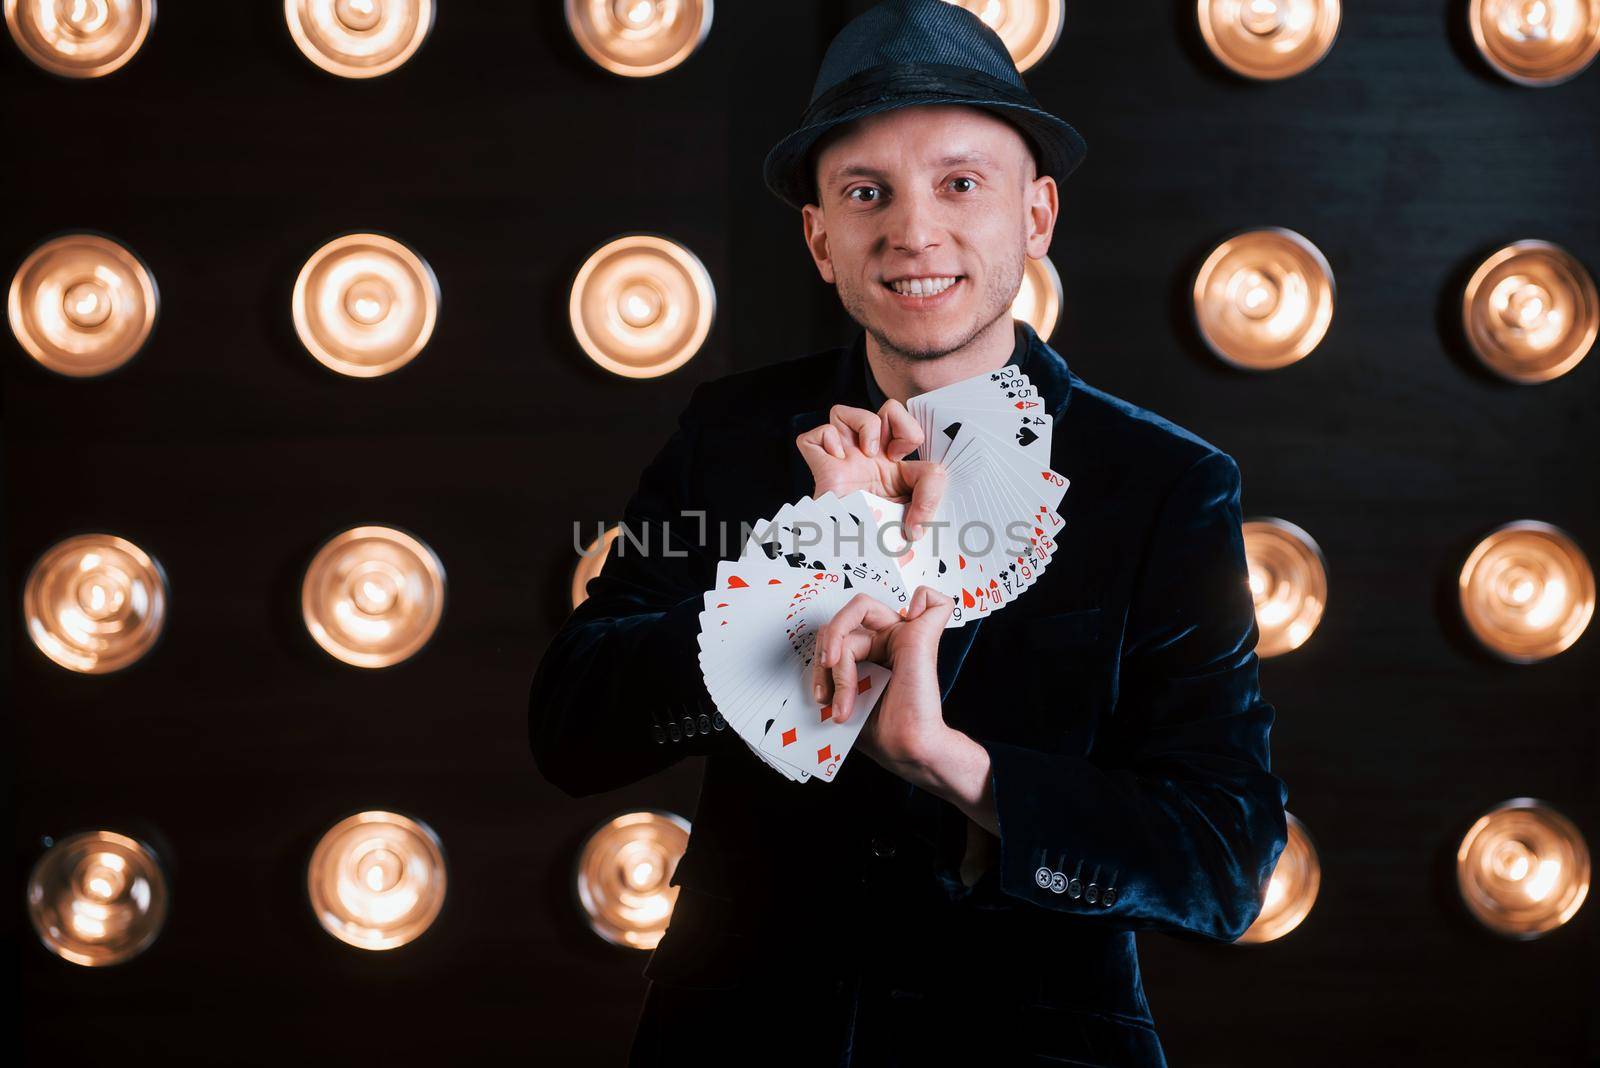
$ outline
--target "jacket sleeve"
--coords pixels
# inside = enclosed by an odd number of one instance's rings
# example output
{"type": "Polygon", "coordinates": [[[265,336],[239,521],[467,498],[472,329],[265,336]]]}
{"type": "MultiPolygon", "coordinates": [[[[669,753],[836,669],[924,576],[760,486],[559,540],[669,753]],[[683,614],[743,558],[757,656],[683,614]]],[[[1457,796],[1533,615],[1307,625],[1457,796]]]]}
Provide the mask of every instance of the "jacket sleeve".
{"type": "Polygon", "coordinates": [[[714,584],[718,556],[707,547],[706,519],[691,496],[701,447],[704,386],[697,387],[674,433],[642,474],[636,490],[626,506],[618,536],[600,573],[589,582],[587,599],[569,615],[548,646],[535,673],[529,693],[529,738],[536,765],[545,778],[570,796],[581,797],[624,786],[670,766],[687,754],[703,755],[735,740],[705,689],[698,660],[698,632],[703,593],[714,584]]]}
{"type": "Polygon", "coordinates": [[[1118,697],[1088,756],[1052,753],[976,738],[988,751],[1001,841],[1000,890],[1036,905],[1124,928],[1231,942],[1260,914],[1266,887],[1286,840],[1286,786],[1270,772],[1269,735],[1275,712],[1259,695],[1256,621],[1242,541],[1239,468],[1229,455],[1213,450],[1181,475],[1160,510],[1132,591],[1125,631],[1118,697]]]}

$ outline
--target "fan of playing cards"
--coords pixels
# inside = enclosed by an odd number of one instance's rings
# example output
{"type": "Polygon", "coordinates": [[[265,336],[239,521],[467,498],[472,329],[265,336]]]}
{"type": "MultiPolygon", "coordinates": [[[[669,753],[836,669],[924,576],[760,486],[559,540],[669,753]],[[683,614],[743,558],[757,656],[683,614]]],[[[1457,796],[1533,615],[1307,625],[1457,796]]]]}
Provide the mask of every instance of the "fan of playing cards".
{"type": "Polygon", "coordinates": [[[910,398],[907,408],[923,430],[922,458],[944,464],[947,488],[936,516],[916,541],[908,544],[901,521],[905,505],[863,492],[802,498],[756,526],[738,561],[721,561],[700,615],[699,657],[708,691],[726,720],[760,758],[793,781],[833,780],[890,678],[887,667],[860,663],[854,713],[842,724],[812,698],[811,661],[817,632],[851,598],[865,592],[903,615],[917,586],[928,585],[955,600],[952,628],[1002,609],[1038,579],[1056,548],[1052,537],[1063,522],[1057,510],[1069,481],[1049,468],[1052,423],[1037,390],[1015,366],[1010,366],[910,398]]]}

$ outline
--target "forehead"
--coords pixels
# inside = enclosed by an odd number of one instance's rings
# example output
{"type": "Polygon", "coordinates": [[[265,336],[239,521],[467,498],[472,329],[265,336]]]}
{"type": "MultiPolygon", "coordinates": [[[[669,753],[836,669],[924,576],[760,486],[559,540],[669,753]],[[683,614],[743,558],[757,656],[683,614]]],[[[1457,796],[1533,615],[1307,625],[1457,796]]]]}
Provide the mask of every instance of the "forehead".
{"type": "Polygon", "coordinates": [[[882,169],[936,167],[962,156],[983,156],[995,167],[1014,168],[1021,152],[1027,150],[1026,142],[1015,127],[992,113],[968,105],[912,105],[855,120],[827,141],[816,158],[820,174],[825,182],[837,170],[858,165],[882,169]]]}

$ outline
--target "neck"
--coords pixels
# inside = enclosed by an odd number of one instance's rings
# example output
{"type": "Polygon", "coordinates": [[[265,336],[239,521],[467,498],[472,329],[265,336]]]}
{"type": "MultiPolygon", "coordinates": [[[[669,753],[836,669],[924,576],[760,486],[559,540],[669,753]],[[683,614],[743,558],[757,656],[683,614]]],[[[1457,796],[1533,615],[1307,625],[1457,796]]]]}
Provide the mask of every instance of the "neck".
{"type": "Polygon", "coordinates": [[[865,332],[866,356],[874,378],[886,396],[904,403],[911,397],[989,371],[997,370],[1008,362],[1017,345],[1016,327],[1008,308],[1006,313],[998,317],[963,346],[934,358],[912,358],[896,349],[882,347],[872,331],[865,332]]]}

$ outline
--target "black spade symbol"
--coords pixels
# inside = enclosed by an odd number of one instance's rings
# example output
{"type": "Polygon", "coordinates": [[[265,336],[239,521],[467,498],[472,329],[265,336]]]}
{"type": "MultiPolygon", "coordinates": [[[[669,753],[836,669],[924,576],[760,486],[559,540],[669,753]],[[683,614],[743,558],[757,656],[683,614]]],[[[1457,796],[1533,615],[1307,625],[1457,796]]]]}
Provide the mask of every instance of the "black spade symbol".
{"type": "Polygon", "coordinates": [[[1019,429],[1016,436],[1018,443],[1023,447],[1031,446],[1038,439],[1038,435],[1025,425],[1019,429]]]}

